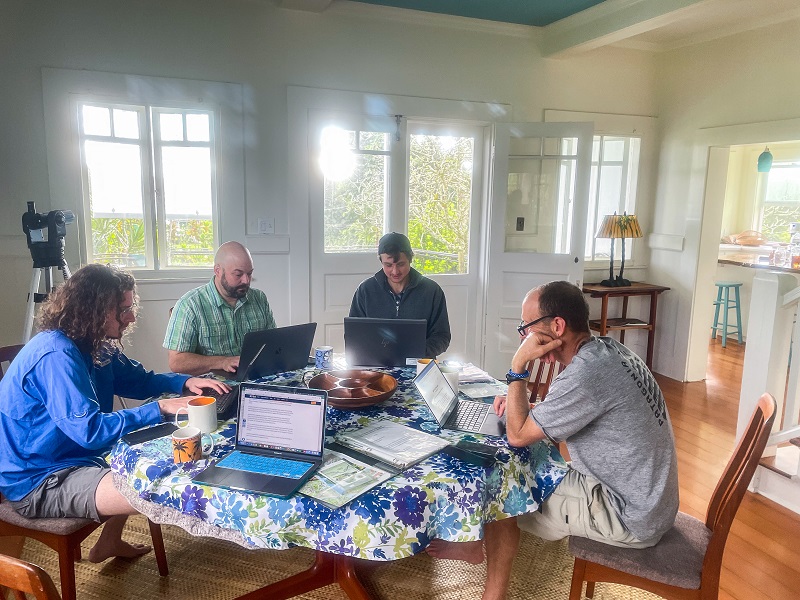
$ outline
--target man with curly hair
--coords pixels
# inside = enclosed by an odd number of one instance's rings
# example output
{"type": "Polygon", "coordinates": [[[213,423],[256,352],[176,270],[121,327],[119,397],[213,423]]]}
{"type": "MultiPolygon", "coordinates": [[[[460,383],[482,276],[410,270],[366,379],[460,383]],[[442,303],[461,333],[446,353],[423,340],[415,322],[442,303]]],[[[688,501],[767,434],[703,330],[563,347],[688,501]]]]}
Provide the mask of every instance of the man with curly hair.
{"type": "Polygon", "coordinates": [[[114,394],[143,400],[166,392],[202,394],[203,387],[227,392],[227,386],[216,381],[177,374],[156,374],[123,355],[121,340],[127,328],[136,320],[135,278],[128,272],[96,263],[83,267],[54,292],[42,308],[39,322],[41,331],[25,345],[0,382],[0,491],[19,513],[29,518],[87,517],[106,524],[88,559],[96,563],[113,556],[132,557],[149,552],[150,546],[125,543],[120,536],[128,515],[137,513],[113,485],[110,470],[103,456],[123,434],[162,421],[162,415],[172,415],[187,402],[185,397],[159,400],[139,407],[112,412],[114,394]]]}

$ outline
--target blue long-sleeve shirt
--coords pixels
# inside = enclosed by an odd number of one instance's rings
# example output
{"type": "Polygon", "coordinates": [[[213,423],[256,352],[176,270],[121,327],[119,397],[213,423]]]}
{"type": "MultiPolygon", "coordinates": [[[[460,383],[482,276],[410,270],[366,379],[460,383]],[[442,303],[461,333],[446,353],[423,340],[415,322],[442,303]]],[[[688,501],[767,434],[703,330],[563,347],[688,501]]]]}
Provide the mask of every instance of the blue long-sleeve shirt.
{"type": "Polygon", "coordinates": [[[39,485],[49,474],[71,466],[106,465],[102,457],[122,435],[147,425],[158,423],[162,419],[156,402],[111,413],[115,394],[140,400],[167,392],[180,393],[188,376],[177,374],[155,374],[117,350],[110,354],[101,366],[95,365],[90,354],[82,353],[73,341],[59,330],[40,332],[28,342],[14,360],[0,383],[0,492],[10,500],[20,500],[39,485]]]}

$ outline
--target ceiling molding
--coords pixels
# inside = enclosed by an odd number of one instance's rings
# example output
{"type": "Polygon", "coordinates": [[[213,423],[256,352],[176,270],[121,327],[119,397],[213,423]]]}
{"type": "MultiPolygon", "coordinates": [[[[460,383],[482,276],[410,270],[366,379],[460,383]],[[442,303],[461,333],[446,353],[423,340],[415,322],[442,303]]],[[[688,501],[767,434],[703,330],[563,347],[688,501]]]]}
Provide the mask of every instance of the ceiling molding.
{"type": "Polygon", "coordinates": [[[562,57],[622,41],[632,36],[664,26],[682,18],[696,6],[709,0],[607,0],[607,1],[544,27],[540,47],[543,57],[562,57]]]}
{"type": "Polygon", "coordinates": [[[524,25],[498,22],[459,16],[449,15],[378,5],[369,4],[347,0],[334,0],[326,13],[350,17],[361,17],[385,21],[387,20],[410,25],[448,28],[466,31],[493,34],[528,39],[535,39],[540,28],[524,25]]]}
{"type": "Polygon", "coordinates": [[[667,43],[661,44],[647,44],[654,46],[660,52],[670,51],[731,36],[793,20],[800,19],[800,7],[787,11],[766,15],[761,18],[749,20],[725,27],[719,27],[667,43]]]}
{"type": "Polygon", "coordinates": [[[276,5],[280,8],[318,13],[325,11],[331,4],[334,0],[278,0],[276,5]]]}

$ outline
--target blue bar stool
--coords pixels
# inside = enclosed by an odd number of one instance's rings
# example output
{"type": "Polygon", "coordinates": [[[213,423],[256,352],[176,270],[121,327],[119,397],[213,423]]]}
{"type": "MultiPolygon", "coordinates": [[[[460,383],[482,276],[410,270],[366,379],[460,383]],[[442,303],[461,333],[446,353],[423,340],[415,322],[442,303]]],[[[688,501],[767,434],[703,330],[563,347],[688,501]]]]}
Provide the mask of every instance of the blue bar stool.
{"type": "Polygon", "coordinates": [[[740,295],[739,288],[744,284],[731,282],[715,282],[718,289],[716,302],[714,302],[715,308],[715,314],[711,334],[712,339],[716,339],[717,331],[720,328],[722,332],[722,347],[725,348],[727,339],[729,332],[736,331],[738,339],[738,343],[742,344],[742,334],[740,304],[740,295]],[[728,319],[729,310],[735,307],[736,315],[736,320],[735,324],[729,324],[728,319]],[[720,325],[720,310],[722,307],[722,322],[720,325]],[[732,288],[734,293],[732,299],[730,293],[732,288]]]}

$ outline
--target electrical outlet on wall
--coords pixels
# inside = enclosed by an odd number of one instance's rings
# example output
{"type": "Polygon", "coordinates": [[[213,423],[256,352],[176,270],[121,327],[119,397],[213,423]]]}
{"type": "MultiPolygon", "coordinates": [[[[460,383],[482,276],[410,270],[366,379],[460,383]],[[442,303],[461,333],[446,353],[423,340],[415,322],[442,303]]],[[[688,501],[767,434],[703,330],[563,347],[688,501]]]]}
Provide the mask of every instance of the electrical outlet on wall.
{"type": "Polygon", "coordinates": [[[516,220],[516,231],[524,231],[524,226],[525,218],[523,217],[517,217],[516,220]]]}
{"type": "Polygon", "coordinates": [[[263,235],[271,235],[275,233],[275,218],[267,218],[259,217],[258,220],[258,234],[263,235]]]}

